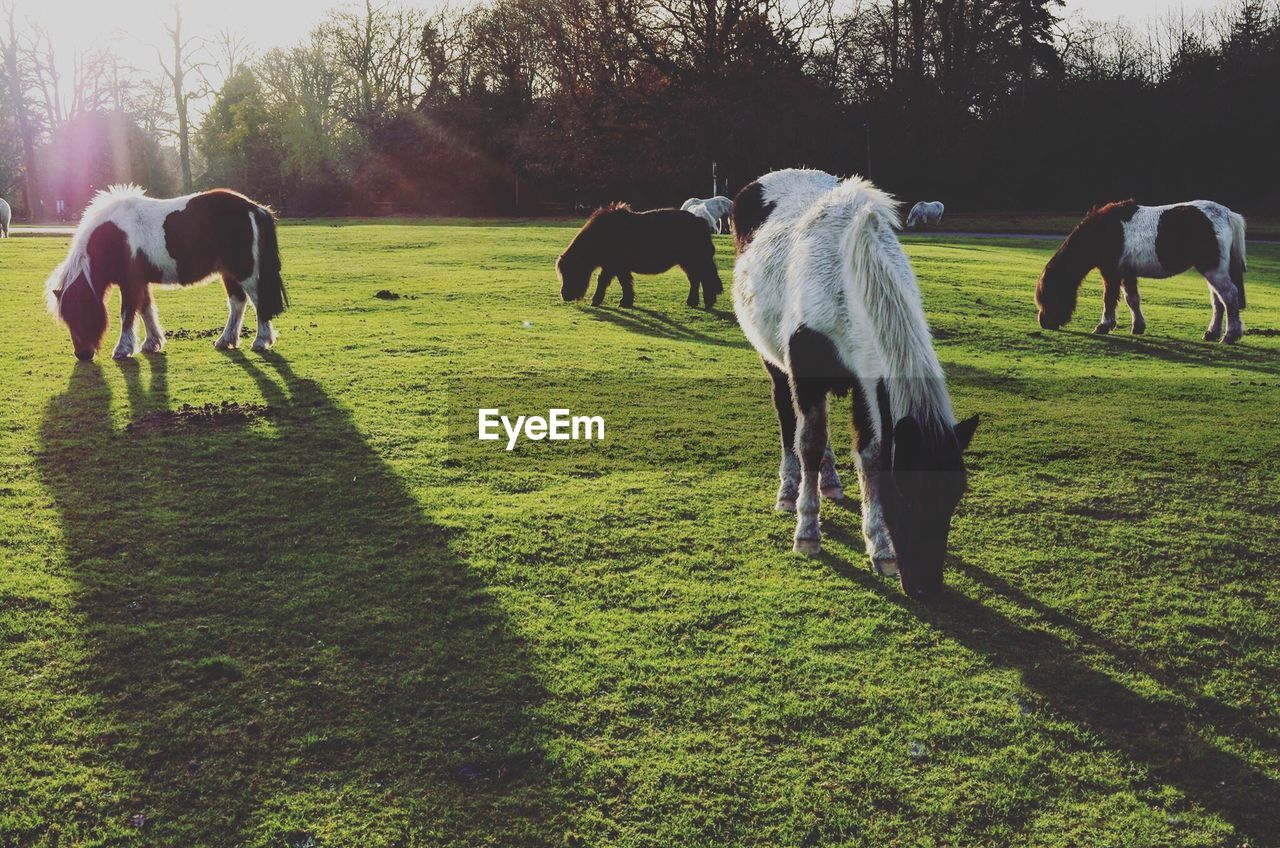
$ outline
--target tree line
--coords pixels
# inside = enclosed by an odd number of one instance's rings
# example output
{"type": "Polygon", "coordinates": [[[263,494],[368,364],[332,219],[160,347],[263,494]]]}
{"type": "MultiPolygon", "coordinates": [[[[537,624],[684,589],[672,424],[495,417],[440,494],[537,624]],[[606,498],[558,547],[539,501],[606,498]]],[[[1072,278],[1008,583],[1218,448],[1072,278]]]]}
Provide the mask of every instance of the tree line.
{"type": "Polygon", "coordinates": [[[1207,196],[1253,211],[1280,212],[1280,109],[1280,0],[1228,0],[1210,12],[1174,13],[1142,25],[1067,17],[1062,0],[773,0],[492,0],[428,11],[399,0],[363,0],[330,10],[303,42],[258,53],[242,34],[187,34],[176,2],[153,69],[126,67],[109,49],[77,56],[72,80],[62,80],[49,35],[22,20],[15,0],[4,0],[0,46],[0,189],[28,216],[49,218],[58,200],[77,210],[95,188],[120,180],[135,180],[159,195],[219,184],[234,187],[292,214],[570,214],[617,198],[655,206],[737,188],[769,169],[802,165],[868,175],[905,199],[938,199],[968,209],[1074,210],[1104,200],[1135,195],[1148,203],[1207,196]]]}

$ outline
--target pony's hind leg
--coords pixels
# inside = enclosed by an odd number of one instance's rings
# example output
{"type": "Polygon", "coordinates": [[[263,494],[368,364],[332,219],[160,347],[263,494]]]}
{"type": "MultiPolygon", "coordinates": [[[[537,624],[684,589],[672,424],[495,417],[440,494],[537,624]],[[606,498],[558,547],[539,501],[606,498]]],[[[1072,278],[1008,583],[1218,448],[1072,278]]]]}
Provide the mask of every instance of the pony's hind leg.
{"type": "MultiPolygon", "coordinates": [[[[1240,313],[1240,303],[1239,292],[1228,273],[1215,271],[1205,274],[1217,302],[1214,308],[1214,323],[1210,325],[1211,332],[1217,325],[1220,329],[1222,324],[1220,310],[1225,311],[1225,328],[1221,340],[1225,345],[1237,342],[1243,336],[1243,328],[1240,313]]],[[[1209,332],[1206,332],[1206,339],[1211,340],[1209,332]]]]}
{"type": "Polygon", "coordinates": [[[1104,307],[1101,320],[1094,330],[1095,334],[1104,335],[1109,333],[1117,326],[1116,312],[1119,296],[1120,280],[1113,275],[1104,275],[1104,307]]]}
{"type": "Polygon", "coordinates": [[[800,459],[801,479],[797,500],[797,522],[793,545],[793,552],[814,555],[821,551],[821,538],[819,514],[820,501],[819,488],[821,469],[827,446],[828,426],[828,403],[826,386],[817,381],[795,380],[794,387],[799,416],[795,447],[800,459]]]}
{"type": "Polygon", "coordinates": [[[1124,280],[1123,285],[1126,301],[1131,313],[1132,319],[1131,332],[1134,336],[1144,334],[1146,327],[1145,318],[1141,310],[1141,303],[1137,278],[1132,276],[1124,280]]]}
{"type": "Polygon", "coordinates": [[[796,441],[797,419],[790,380],[787,373],[765,361],[765,367],[772,380],[773,400],[778,419],[781,439],[781,460],[779,470],[779,487],[774,509],[783,512],[795,512],[801,479],[800,462],[795,449],[796,441]]]}
{"type": "MultiPolygon", "coordinates": [[[[272,347],[276,340],[276,333],[269,319],[264,320],[259,306],[258,285],[258,276],[256,273],[241,283],[242,288],[254,306],[255,313],[258,317],[257,326],[257,334],[252,345],[252,350],[259,353],[264,352],[272,347]]],[[[243,304],[241,304],[241,314],[243,314],[243,304]]],[[[237,328],[237,342],[239,332],[237,328]]]]}
{"type": "Polygon", "coordinates": [[[242,328],[247,299],[247,294],[241,284],[229,276],[224,275],[223,279],[228,299],[228,319],[222,335],[215,341],[214,346],[217,350],[225,350],[237,348],[239,344],[242,328]]]}
{"type": "Polygon", "coordinates": [[[1209,284],[1209,294],[1212,308],[1211,320],[1204,334],[1204,340],[1209,341],[1217,341],[1221,338],[1225,314],[1225,307],[1213,286],[1209,284]]]}
{"type": "Polygon", "coordinates": [[[603,304],[606,292],[615,275],[613,271],[603,268],[600,272],[596,290],[591,302],[593,307],[598,307],[603,304]]]}
{"type": "Polygon", "coordinates": [[[620,304],[621,307],[628,308],[633,307],[635,299],[634,280],[633,276],[630,271],[623,270],[618,272],[617,276],[622,289],[623,294],[620,304]]]}

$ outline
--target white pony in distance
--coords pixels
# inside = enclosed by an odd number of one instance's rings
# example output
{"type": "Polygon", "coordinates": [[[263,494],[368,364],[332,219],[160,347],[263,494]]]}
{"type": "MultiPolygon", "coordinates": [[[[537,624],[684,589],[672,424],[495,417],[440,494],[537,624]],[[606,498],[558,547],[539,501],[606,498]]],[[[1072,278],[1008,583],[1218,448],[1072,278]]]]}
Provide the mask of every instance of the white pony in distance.
{"type": "Polygon", "coordinates": [[[905,227],[909,229],[923,225],[935,226],[941,223],[945,210],[944,204],[938,201],[930,202],[921,201],[915,204],[909,214],[905,227]]]}
{"type": "Polygon", "coordinates": [[[12,212],[10,205],[2,198],[0,198],[0,238],[8,238],[12,212]]]}
{"type": "Polygon", "coordinates": [[[843,181],[820,171],[788,170],[771,173],[744,188],[735,201],[734,222],[738,254],[734,277],[734,306],[739,322],[769,371],[783,440],[778,506],[785,509],[797,488],[794,550],[812,555],[820,551],[819,495],[822,464],[828,449],[828,396],[850,394],[867,551],[877,571],[899,574],[905,592],[923,599],[940,589],[951,518],[967,484],[962,455],[977,428],[977,416],[957,425],[912,269],[895,233],[900,221],[893,199],[858,176],[843,181]]]}
{"type": "Polygon", "coordinates": [[[723,232],[723,221],[732,214],[733,206],[733,201],[723,196],[715,196],[707,199],[689,198],[681,206],[682,211],[688,211],[707,221],[713,232],[718,234],[723,232]]]}

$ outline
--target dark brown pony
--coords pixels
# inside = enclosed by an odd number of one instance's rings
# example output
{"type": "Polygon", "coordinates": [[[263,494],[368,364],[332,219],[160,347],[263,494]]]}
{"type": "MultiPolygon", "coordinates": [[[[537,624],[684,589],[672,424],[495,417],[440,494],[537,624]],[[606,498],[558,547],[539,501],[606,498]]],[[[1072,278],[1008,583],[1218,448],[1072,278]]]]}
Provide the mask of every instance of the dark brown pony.
{"type": "Polygon", "coordinates": [[[609,283],[616,277],[623,288],[622,307],[634,306],[634,274],[660,274],[678,265],[688,277],[690,286],[687,303],[691,308],[699,305],[699,285],[707,308],[712,308],[723,287],[716,267],[711,232],[704,222],[690,213],[674,209],[662,209],[639,213],[622,204],[613,204],[596,211],[557,260],[557,271],[561,284],[561,294],[565,301],[576,301],[585,296],[593,271],[602,269],[591,305],[601,306],[609,283]]]}

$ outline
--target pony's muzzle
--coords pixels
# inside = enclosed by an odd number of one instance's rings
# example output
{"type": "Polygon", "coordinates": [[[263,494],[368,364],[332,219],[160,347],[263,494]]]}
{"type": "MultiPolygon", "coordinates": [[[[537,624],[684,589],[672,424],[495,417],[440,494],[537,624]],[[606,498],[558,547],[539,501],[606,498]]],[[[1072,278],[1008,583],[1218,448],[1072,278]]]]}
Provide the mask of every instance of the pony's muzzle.
{"type": "Polygon", "coordinates": [[[1058,330],[1063,325],[1060,323],[1055,323],[1049,319],[1046,313],[1041,312],[1038,317],[1040,328],[1047,330],[1058,330]]]}
{"type": "Polygon", "coordinates": [[[95,353],[91,350],[76,350],[75,355],[76,359],[81,362],[90,362],[94,359],[95,353]]]}

